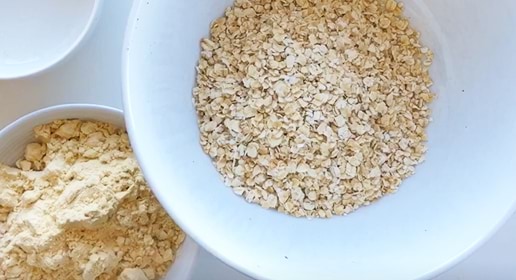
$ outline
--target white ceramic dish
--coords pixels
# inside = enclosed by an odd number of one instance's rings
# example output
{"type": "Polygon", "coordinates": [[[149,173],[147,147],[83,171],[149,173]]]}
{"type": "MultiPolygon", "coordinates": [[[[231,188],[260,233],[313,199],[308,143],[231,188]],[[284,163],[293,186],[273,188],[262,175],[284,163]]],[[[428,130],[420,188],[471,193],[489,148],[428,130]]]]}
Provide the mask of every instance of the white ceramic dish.
{"type": "Polygon", "coordinates": [[[232,0],[156,1],[135,1],[127,32],[123,67],[126,121],[134,149],[150,184],[164,206],[179,224],[202,246],[232,266],[256,278],[272,279],[412,279],[432,277],[458,262],[485,241],[513,212],[516,200],[516,121],[516,93],[516,69],[516,1],[502,0],[496,2],[459,0],[405,1],[406,13],[421,33],[423,42],[435,52],[435,61],[431,72],[435,82],[433,89],[439,97],[433,104],[433,122],[428,129],[429,149],[426,162],[417,168],[417,174],[404,182],[399,192],[347,216],[323,220],[296,219],[246,203],[223,184],[212,164],[199,145],[195,111],[191,99],[200,39],[208,34],[210,22],[221,15],[232,0]]]}
{"type": "MultiPolygon", "coordinates": [[[[38,125],[44,124],[59,119],[79,118],[79,119],[100,121],[110,123],[120,127],[125,127],[123,114],[121,110],[105,106],[88,104],[65,104],[42,109],[26,115],[15,121],[0,131],[0,162],[11,165],[15,164],[16,160],[23,156],[25,146],[35,140],[33,137],[33,128],[38,125]]],[[[189,238],[187,238],[179,251],[175,261],[167,275],[167,279],[174,279],[185,280],[189,279],[193,265],[196,259],[199,250],[198,245],[189,238]]]]}
{"type": "Polygon", "coordinates": [[[101,9],[102,0],[81,0],[77,1],[57,0],[0,0],[0,79],[10,79],[23,77],[38,73],[56,64],[72,53],[86,37],[95,24],[101,9]]]}

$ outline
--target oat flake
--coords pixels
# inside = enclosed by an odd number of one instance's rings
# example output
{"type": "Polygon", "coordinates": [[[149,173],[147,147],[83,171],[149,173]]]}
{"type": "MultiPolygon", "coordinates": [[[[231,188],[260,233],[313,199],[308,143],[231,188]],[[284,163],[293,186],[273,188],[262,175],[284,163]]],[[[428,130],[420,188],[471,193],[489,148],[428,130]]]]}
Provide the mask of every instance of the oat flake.
{"type": "Polygon", "coordinates": [[[393,0],[238,0],[226,10],[225,15],[212,23],[210,36],[201,41],[202,52],[197,69],[197,84],[193,92],[201,134],[201,144],[228,185],[248,201],[295,216],[312,217],[328,217],[346,214],[387,194],[396,191],[401,181],[414,173],[416,165],[422,161],[425,151],[425,129],[429,122],[430,111],[428,105],[433,97],[428,69],[432,60],[432,52],[420,45],[419,33],[412,28],[402,14],[403,5],[393,0]]]}

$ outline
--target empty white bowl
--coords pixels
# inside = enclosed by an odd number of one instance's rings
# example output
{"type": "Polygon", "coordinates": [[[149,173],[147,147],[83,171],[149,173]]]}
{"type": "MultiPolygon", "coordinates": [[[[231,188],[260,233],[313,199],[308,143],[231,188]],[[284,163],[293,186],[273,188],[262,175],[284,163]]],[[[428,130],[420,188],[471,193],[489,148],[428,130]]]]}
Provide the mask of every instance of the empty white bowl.
{"type": "MultiPolygon", "coordinates": [[[[77,119],[99,121],[109,123],[119,127],[125,127],[123,113],[122,111],[114,108],[99,105],[85,104],[66,104],[45,108],[26,115],[15,121],[0,131],[0,162],[10,165],[14,165],[17,159],[21,158],[24,153],[25,146],[30,143],[35,141],[33,134],[33,127],[61,119],[77,119]]],[[[189,238],[186,238],[178,253],[174,262],[167,275],[167,279],[175,279],[184,280],[189,279],[199,250],[198,245],[189,238]]]]}
{"type": "Polygon", "coordinates": [[[403,182],[398,193],[386,197],[347,216],[312,220],[294,218],[247,203],[224,185],[208,156],[201,149],[192,95],[201,38],[208,35],[210,22],[223,14],[225,8],[232,4],[232,0],[199,0],[195,1],[136,1],[126,35],[124,75],[126,121],[135,152],[151,186],[173,218],[201,245],[232,266],[256,278],[272,279],[412,279],[432,277],[458,262],[488,238],[514,210],[516,199],[516,111],[513,106],[516,102],[516,1],[500,0],[495,3],[479,0],[461,0],[405,1],[406,14],[421,33],[423,42],[435,52],[435,60],[431,72],[437,99],[433,104],[433,122],[428,129],[429,149],[426,162],[418,167],[414,176],[403,182]]]}
{"type": "Polygon", "coordinates": [[[98,17],[102,0],[82,0],[78,1],[56,0],[0,0],[0,79],[9,79],[23,77],[40,72],[56,64],[72,53],[85,38],[94,25],[98,17]]]}

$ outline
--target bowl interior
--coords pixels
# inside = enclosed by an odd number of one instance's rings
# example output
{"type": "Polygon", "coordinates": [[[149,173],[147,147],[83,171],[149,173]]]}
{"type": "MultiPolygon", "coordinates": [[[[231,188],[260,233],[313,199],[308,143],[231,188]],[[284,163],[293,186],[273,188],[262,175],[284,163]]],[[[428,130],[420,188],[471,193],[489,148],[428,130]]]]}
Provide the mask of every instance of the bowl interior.
{"type": "Polygon", "coordinates": [[[22,157],[26,146],[35,140],[33,134],[34,127],[60,119],[78,118],[79,119],[100,121],[114,124],[119,127],[125,127],[123,113],[119,110],[113,108],[97,105],[75,104],[63,105],[42,109],[22,117],[9,125],[0,131],[0,162],[13,166],[16,161],[22,157]]]}
{"type": "Polygon", "coordinates": [[[176,257],[172,266],[165,276],[165,279],[170,280],[175,280],[177,279],[182,280],[186,280],[191,279],[192,270],[193,268],[199,252],[199,248],[197,244],[191,239],[187,237],[184,242],[179,249],[176,257]]]}
{"type": "MultiPolygon", "coordinates": [[[[10,165],[14,165],[16,161],[23,156],[25,146],[35,140],[33,136],[33,128],[38,125],[44,124],[59,119],[68,119],[72,118],[84,120],[100,121],[113,124],[118,127],[125,127],[124,119],[122,111],[114,108],[99,105],[79,104],[66,104],[42,109],[29,114],[15,121],[0,131],[0,162],[10,165]]],[[[176,259],[168,273],[166,279],[189,279],[193,265],[194,264],[199,250],[198,246],[194,241],[187,237],[178,252],[176,259]]]]}
{"type": "Polygon", "coordinates": [[[0,79],[16,78],[38,72],[58,62],[71,52],[82,40],[94,22],[100,5],[100,0],[84,0],[80,1],[52,0],[41,1],[37,0],[22,0],[16,1],[0,0],[0,39],[2,43],[0,47],[0,79]]]}
{"type": "Polygon", "coordinates": [[[221,15],[232,0],[200,0],[196,1],[136,1],[126,36],[124,75],[126,122],[135,151],[148,181],[164,206],[185,231],[211,252],[233,266],[255,277],[267,279],[413,279],[435,275],[458,261],[492,234],[513,210],[516,199],[516,144],[516,110],[512,109],[516,101],[515,69],[516,59],[516,1],[502,0],[493,5],[486,1],[446,0],[422,1],[405,1],[406,13],[417,30],[421,31],[423,43],[435,52],[435,60],[431,70],[437,99],[433,104],[433,121],[428,129],[429,149],[426,162],[417,167],[416,175],[403,182],[398,193],[389,196],[348,216],[322,220],[297,219],[249,204],[224,186],[210,160],[201,149],[191,93],[195,79],[195,68],[199,55],[199,40],[208,34],[210,22],[221,15]]]}

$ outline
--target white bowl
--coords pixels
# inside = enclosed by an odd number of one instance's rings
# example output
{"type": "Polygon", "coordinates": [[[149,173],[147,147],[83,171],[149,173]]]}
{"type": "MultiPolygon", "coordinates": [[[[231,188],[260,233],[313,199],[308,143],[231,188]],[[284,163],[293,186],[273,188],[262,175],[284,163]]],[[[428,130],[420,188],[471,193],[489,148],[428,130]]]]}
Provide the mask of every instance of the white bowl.
{"type": "Polygon", "coordinates": [[[69,55],[85,40],[86,36],[93,27],[98,18],[102,0],[84,0],[78,1],[56,0],[0,0],[0,80],[24,77],[41,72],[55,65],[69,55]]]}
{"type": "Polygon", "coordinates": [[[232,0],[199,0],[195,1],[136,1],[127,31],[124,61],[124,103],[128,130],[137,156],[151,186],[171,215],[190,236],[209,251],[234,267],[256,278],[271,279],[403,279],[430,278],[457,263],[493,234],[514,210],[516,199],[516,111],[513,106],[516,102],[516,1],[502,0],[496,2],[459,0],[405,1],[406,12],[415,27],[422,32],[422,41],[436,53],[431,73],[435,82],[433,89],[439,97],[433,104],[433,122],[428,129],[429,149],[426,162],[418,167],[415,175],[401,184],[400,191],[347,216],[312,220],[294,218],[247,203],[224,185],[208,157],[200,148],[195,109],[191,101],[201,38],[208,34],[210,22],[223,14],[224,9],[232,4],[232,0]]]}
{"type": "MultiPolygon", "coordinates": [[[[78,119],[99,121],[109,123],[119,127],[125,127],[123,113],[121,110],[105,106],[88,104],[66,104],[45,108],[26,115],[15,121],[0,131],[0,162],[10,165],[14,165],[17,159],[23,156],[25,146],[35,140],[33,136],[33,129],[35,126],[51,122],[55,120],[74,118],[78,119]]],[[[184,280],[189,279],[199,250],[198,245],[189,238],[186,238],[178,253],[175,261],[167,274],[167,279],[175,279],[184,280]]]]}

